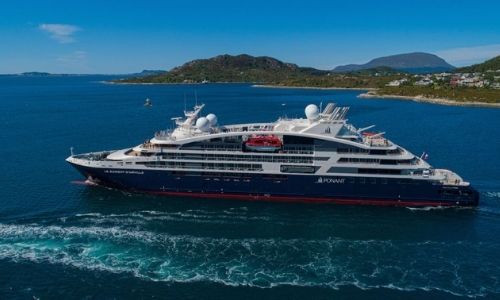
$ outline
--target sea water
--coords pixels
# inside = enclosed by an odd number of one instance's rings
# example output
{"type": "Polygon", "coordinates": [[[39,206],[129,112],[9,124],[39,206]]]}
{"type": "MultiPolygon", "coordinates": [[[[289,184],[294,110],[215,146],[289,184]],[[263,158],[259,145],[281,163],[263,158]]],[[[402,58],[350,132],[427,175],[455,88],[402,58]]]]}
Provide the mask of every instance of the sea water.
{"type": "Polygon", "coordinates": [[[0,298],[175,298],[208,299],[261,298],[413,298],[500,297],[500,140],[498,136],[500,109],[444,106],[405,101],[356,98],[362,91],[258,88],[243,84],[167,85],[119,85],[102,83],[111,76],[64,76],[40,77],[0,76],[0,298]],[[473,209],[426,209],[246,202],[238,200],[170,198],[129,193],[81,184],[85,179],[64,161],[73,146],[75,153],[126,148],[141,143],[158,130],[172,128],[172,117],[181,116],[186,104],[189,108],[197,102],[207,104],[204,113],[216,113],[221,124],[274,121],[281,116],[302,117],[305,105],[333,102],[351,107],[348,120],[360,128],[375,124],[387,137],[418,155],[425,151],[432,166],[455,170],[480,191],[480,206],[473,209]],[[143,107],[146,98],[151,98],[153,107],[143,107]]]}

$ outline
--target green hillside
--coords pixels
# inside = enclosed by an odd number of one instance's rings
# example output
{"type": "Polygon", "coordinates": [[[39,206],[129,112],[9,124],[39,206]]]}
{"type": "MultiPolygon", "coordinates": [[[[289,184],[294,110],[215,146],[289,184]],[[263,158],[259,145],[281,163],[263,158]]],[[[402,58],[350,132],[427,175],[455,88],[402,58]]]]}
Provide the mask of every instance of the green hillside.
{"type": "Polygon", "coordinates": [[[469,66],[456,69],[455,73],[456,72],[469,73],[480,72],[486,72],[490,70],[494,71],[499,70],[500,70],[500,55],[493,58],[482,63],[469,66]]]}
{"type": "Polygon", "coordinates": [[[256,57],[244,54],[235,56],[225,54],[207,59],[200,59],[191,61],[173,69],[166,73],[158,75],[147,76],[140,78],[131,78],[120,81],[125,82],[171,83],[194,82],[201,82],[205,80],[212,82],[241,82],[264,83],[280,82],[285,80],[324,75],[328,72],[309,68],[300,67],[294,64],[283,62],[274,58],[264,56],[260,57],[256,57]]]}

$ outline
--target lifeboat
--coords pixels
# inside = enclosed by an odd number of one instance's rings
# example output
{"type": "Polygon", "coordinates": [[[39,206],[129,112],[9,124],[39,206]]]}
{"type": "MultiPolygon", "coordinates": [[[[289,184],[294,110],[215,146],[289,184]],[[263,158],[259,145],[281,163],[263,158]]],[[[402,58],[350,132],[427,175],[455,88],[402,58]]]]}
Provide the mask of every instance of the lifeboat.
{"type": "Polygon", "coordinates": [[[280,150],[282,146],[282,142],[277,136],[271,135],[261,135],[259,136],[253,136],[249,138],[245,143],[245,147],[247,150],[259,152],[274,152],[280,150]]]}

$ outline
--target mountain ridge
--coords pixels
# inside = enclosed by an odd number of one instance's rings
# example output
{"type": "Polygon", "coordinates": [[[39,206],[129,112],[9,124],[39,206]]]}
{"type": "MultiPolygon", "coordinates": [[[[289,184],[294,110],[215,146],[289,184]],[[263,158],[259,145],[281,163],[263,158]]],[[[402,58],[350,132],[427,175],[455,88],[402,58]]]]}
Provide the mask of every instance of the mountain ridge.
{"type": "Polygon", "coordinates": [[[420,73],[431,72],[448,71],[454,69],[455,67],[448,63],[443,59],[436,55],[423,52],[413,52],[411,53],[406,53],[386,56],[375,58],[364,64],[351,64],[338,66],[333,69],[332,72],[342,73],[362,70],[385,66],[397,70],[413,73],[420,73]]]}

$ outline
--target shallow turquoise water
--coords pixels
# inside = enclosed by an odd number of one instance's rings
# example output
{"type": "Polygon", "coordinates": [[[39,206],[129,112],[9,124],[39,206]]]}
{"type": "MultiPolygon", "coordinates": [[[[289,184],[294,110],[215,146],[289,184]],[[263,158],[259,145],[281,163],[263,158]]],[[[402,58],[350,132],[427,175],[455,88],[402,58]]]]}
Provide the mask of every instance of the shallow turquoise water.
{"type": "Polygon", "coordinates": [[[180,298],[332,298],[411,298],[430,297],[449,298],[473,296],[500,297],[500,155],[500,138],[496,135],[500,124],[500,110],[441,106],[394,100],[362,100],[355,97],[360,92],[253,88],[247,85],[110,85],[99,82],[109,77],[96,76],[35,78],[0,76],[0,158],[0,183],[3,188],[0,209],[0,294],[8,298],[56,297],[99,298],[175,297],[180,298]],[[132,194],[74,183],[83,178],[64,161],[72,145],[77,152],[122,148],[141,143],[157,130],[171,127],[170,118],[177,116],[184,108],[184,94],[192,105],[195,90],[199,101],[207,104],[205,113],[216,112],[221,123],[271,121],[285,114],[291,117],[302,115],[306,104],[332,101],[352,107],[348,118],[359,128],[374,124],[390,138],[417,154],[428,151],[432,165],[452,169],[471,182],[481,192],[481,205],[476,209],[421,209],[265,203],[256,203],[226,200],[166,198],[132,194]],[[149,109],[142,106],[145,97],[152,98],[153,107],[149,109]]]}

